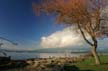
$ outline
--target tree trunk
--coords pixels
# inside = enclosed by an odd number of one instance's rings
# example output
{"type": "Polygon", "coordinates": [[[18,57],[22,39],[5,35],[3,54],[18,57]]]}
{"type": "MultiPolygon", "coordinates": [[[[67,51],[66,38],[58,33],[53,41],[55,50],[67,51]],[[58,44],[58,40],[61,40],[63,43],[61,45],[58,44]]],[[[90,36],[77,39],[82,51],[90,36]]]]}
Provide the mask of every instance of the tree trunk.
{"type": "Polygon", "coordinates": [[[91,37],[93,41],[93,43],[89,41],[86,37],[86,35],[85,35],[83,30],[82,29],[80,25],[80,23],[78,23],[78,28],[79,28],[82,35],[85,41],[91,46],[92,46],[92,55],[94,56],[95,62],[98,66],[100,63],[100,59],[96,50],[97,48],[97,44],[98,46],[97,42],[98,43],[94,32],[92,28],[91,27],[90,25],[90,28],[92,29],[89,29],[89,31],[92,30],[93,31],[87,33],[91,36],[91,37]]]}
{"type": "Polygon", "coordinates": [[[96,50],[97,48],[98,47],[94,45],[93,47],[92,45],[92,53],[95,59],[95,62],[98,66],[100,63],[100,59],[96,50]]]}

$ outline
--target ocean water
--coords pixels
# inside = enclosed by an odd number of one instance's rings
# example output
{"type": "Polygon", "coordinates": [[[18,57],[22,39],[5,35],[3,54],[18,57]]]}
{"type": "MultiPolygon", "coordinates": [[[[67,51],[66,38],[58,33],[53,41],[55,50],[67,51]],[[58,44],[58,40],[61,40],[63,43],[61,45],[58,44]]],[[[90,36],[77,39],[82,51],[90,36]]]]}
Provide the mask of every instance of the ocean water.
{"type": "Polygon", "coordinates": [[[17,60],[23,60],[33,58],[43,58],[56,57],[77,57],[81,55],[85,55],[87,53],[39,53],[31,52],[33,53],[25,52],[20,53],[14,52],[9,52],[8,51],[7,56],[11,56],[12,59],[17,60]]]}

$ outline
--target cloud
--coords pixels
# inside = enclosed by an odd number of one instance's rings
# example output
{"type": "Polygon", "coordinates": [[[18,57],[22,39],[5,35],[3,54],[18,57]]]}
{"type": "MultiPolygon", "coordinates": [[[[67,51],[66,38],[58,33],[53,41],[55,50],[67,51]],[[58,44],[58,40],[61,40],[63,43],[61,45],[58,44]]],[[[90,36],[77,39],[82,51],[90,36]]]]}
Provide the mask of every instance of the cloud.
{"type": "MultiPolygon", "coordinates": [[[[76,33],[72,27],[67,27],[69,28],[66,28],[60,31],[55,32],[48,36],[43,36],[41,39],[41,45],[43,48],[47,48],[62,47],[76,47],[74,46],[78,47],[76,46],[82,46],[82,44],[85,48],[87,43],[85,45],[85,42],[82,37],[81,34],[76,33]]],[[[108,47],[108,43],[107,45],[108,39],[105,38],[105,40],[101,40],[101,42],[99,39],[99,47],[108,47]]],[[[108,12],[108,5],[106,8],[102,10],[101,17],[102,17],[106,15],[107,17],[106,13],[108,12]]],[[[88,35],[87,36],[87,38],[90,40],[88,41],[92,41],[88,35]]]]}
{"type": "Polygon", "coordinates": [[[4,45],[0,46],[0,49],[17,49],[17,47],[11,43],[7,41],[4,40],[0,42],[0,43],[4,43],[2,44],[4,45]]]}
{"type": "Polygon", "coordinates": [[[77,32],[71,27],[68,27],[60,31],[55,32],[50,35],[46,37],[44,35],[41,39],[41,46],[44,48],[50,48],[61,47],[59,48],[63,47],[66,47],[79,46],[83,45],[84,41],[83,43],[83,38],[82,37],[79,33],[75,33],[77,32]]]}
{"type": "Polygon", "coordinates": [[[5,40],[1,41],[0,42],[0,43],[4,43],[3,44],[0,48],[1,49],[14,50],[34,50],[38,47],[37,44],[39,44],[35,41],[32,41],[34,40],[24,43],[22,42],[17,45],[13,45],[13,44],[5,40]]]}

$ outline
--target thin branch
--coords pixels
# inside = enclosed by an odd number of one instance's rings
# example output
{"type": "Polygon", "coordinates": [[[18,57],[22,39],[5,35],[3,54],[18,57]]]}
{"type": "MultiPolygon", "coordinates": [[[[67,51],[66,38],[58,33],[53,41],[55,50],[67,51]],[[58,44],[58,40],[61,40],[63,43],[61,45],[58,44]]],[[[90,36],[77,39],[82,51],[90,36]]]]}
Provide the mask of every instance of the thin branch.
{"type": "Polygon", "coordinates": [[[86,37],[82,29],[81,28],[81,27],[78,23],[78,28],[79,28],[82,35],[84,39],[89,45],[93,46],[93,45],[86,37]]]}
{"type": "Polygon", "coordinates": [[[99,19],[99,23],[97,24],[93,30],[98,30],[100,26],[102,20],[106,20],[104,19],[99,19]]]}

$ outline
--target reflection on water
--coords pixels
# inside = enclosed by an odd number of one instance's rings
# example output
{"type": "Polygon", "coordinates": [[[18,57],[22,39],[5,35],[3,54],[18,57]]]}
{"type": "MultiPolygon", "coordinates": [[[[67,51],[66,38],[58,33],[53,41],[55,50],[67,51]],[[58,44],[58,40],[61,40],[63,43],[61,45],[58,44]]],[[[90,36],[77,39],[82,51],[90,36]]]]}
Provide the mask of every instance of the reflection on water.
{"type": "Polygon", "coordinates": [[[34,53],[36,52],[32,53],[29,53],[25,52],[21,53],[9,52],[6,54],[9,56],[11,56],[11,58],[17,60],[18,59],[22,60],[23,59],[36,58],[43,58],[56,57],[71,57],[75,56],[84,55],[86,53],[34,53]]]}

